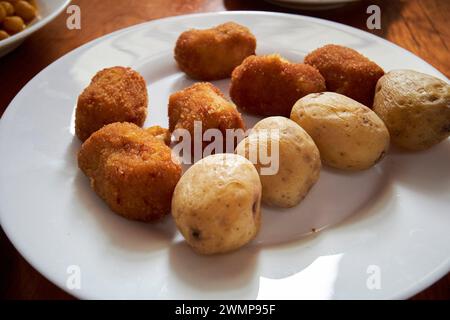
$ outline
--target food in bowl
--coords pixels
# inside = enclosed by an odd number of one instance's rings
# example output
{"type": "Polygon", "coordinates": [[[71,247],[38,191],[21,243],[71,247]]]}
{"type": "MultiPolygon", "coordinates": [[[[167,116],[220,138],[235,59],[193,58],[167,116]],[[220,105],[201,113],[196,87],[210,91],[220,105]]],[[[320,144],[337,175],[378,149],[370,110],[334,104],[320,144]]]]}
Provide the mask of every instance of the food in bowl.
{"type": "Polygon", "coordinates": [[[395,70],[389,72],[380,79],[377,84],[373,109],[386,125],[390,133],[393,144],[405,149],[414,151],[427,149],[440,142],[450,136],[450,85],[436,77],[410,70],[395,70]]]}
{"type": "Polygon", "coordinates": [[[114,212],[128,219],[149,222],[153,222],[158,220],[170,213],[172,195],[176,185],[181,176],[181,165],[172,158],[171,149],[161,140],[156,137],[152,133],[133,124],[124,122],[109,124],[94,133],[83,143],[78,155],[78,166],[89,179],[93,189],[106,203],[114,212]]]}
{"type": "Polygon", "coordinates": [[[291,119],[300,125],[312,138],[318,147],[322,161],[329,166],[346,170],[362,170],[370,168],[381,160],[387,152],[390,140],[388,131],[382,120],[369,108],[354,100],[343,95],[331,92],[311,94],[302,98],[294,105],[291,115],[291,119]]]}
{"type": "Polygon", "coordinates": [[[228,22],[209,29],[200,30],[196,29],[189,30],[182,33],[177,40],[174,52],[175,58],[180,69],[190,77],[194,79],[206,81],[229,78],[233,69],[239,65],[247,57],[255,54],[256,44],[256,39],[249,29],[243,26],[233,22],[228,22]]]}
{"type": "Polygon", "coordinates": [[[33,0],[5,0],[0,2],[0,41],[9,37],[23,30],[35,19],[36,19],[38,14],[36,2],[33,0]]]}
{"type": "Polygon", "coordinates": [[[240,109],[253,114],[264,116],[284,116],[289,117],[292,107],[297,100],[310,93],[326,91],[324,79],[317,69],[308,65],[299,63],[291,63],[277,54],[262,56],[251,56],[244,60],[242,64],[233,71],[231,80],[230,95],[233,101],[240,109]]]}
{"type": "Polygon", "coordinates": [[[249,136],[239,143],[235,152],[249,159],[255,158],[256,162],[252,160],[260,176],[262,187],[262,201],[269,205],[281,207],[293,207],[299,204],[319,178],[321,163],[319,151],[312,138],[296,122],[284,117],[275,116],[263,119],[254,126],[249,136]],[[272,160],[270,164],[260,160],[269,155],[272,160]]]}

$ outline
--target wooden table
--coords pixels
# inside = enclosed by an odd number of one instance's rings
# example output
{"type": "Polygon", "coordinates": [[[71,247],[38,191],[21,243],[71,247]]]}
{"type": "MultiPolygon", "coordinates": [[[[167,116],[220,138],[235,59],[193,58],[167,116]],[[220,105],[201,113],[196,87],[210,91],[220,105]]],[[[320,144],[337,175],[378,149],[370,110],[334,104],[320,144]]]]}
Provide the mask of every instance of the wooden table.
{"type": "MultiPolygon", "coordinates": [[[[382,17],[382,29],[373,33],[385,38],[409,50],[426,60],[450,78],[450,57],[449,53],[450,35],[450,0],[411,0],[407,1],[393,0],[363,2],[326,12],[298,11],[280,8],[260,0],[133,0],[126,1],[115,0],[76,0],[72,2],[81,8],[82,30],[67,30],[66,25],[67,14],[62,14],[58,18],[25,41],[23,45],[7,56],[0,59],[0,116],[13,98],[30,79],[48,65],[68,52],[93,39],[124,27],[159,18],[190,13],[229,10],[257,10],[287,12],[319,17],[347,24],[366,31],[366,9],[369,4],[377,4],[381,7],[382,17]]],[[[0,298],[13,299],[72,299],[72,297],[56,287],[33,269],[16,251],[0,229],[0,298]]],[[[447,275],[433,286],[413,298],[415,299],[450,299],[450,275],[447,275]]]]}

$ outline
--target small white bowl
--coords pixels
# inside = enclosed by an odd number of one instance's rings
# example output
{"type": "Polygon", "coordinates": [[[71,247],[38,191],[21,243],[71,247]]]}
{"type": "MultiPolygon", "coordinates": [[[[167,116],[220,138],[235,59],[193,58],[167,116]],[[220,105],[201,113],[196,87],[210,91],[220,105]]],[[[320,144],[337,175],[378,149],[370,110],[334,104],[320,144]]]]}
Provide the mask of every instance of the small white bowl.
{"type": "Polygon", "coordinates": [[[38,10],[38,19],[34,21],[24,30],[6,39],[0,41],[0,58],[16,48],[29,36],[33,33],[41,28],[51,21],[62,12],[67,5],[72,1],[70,0],[37,0],[38,10]]]}

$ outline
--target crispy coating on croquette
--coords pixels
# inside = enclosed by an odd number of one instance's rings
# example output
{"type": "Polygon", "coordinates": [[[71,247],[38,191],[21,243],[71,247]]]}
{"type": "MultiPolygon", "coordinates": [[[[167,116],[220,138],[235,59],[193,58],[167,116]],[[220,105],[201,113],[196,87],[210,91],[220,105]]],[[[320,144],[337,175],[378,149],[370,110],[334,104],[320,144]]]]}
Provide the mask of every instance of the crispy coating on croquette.
{"type": "Polygon", "coordinates": [[[212,28],[201,30],[193,29],[183,32],[177,40],[174,52],[175,59],[182,71],[192,78],[205,81],[229,78],[234,68],[239,65],[248,56],[255,54],[256,44],[256,39],[249,29],[243,26],[233,22],[228,22],[212,28]]]}
{"type": "Polygon", "coordinates": [[[79,96],[76,111],[75,126],[76,134],[81,141],[85,141],[91,134],[101,128],[105,125],[116,122],[130,122],[139,126],[143,126],[147,113],[148,98],[145,79],[137,72],[130,68],[117,66],[118,67],[107,68],[100,71],[94,76],[90,84],[79,96]]]}
{"type": "Polygon", "coordinates": [[[128,219],[150,222],[158,220],[170,212],[172,195],[175,187],[182,174],[181,165],[172,159],[171,150],[160,139],[156,138],[149,132],[131,123],[114,123],[105,126],[91,135],[83,144],[78,155],[78,166],[90,179],[91,185],[94,190],[107,204],[114,212],[128,219]]]}
{"type": "Polygon", "coordinates": [[[383,69],[360,53],[353,49],[337,45],[327,45],[315,50],[306,56],[304,62],[318,69],[326,81],[327,90],[345,95],[371,108],[372,107],[376,83],[384,74],[383,69]]]}
{"type": "Polygon", "coordinates": [[[296,101],[307,94],[312,93],[325,91],[325,81],[318,71],[314,68],[308,65],[297,63],[292,63],[284,59],[277,54],[262,56],[251,56],[244,60],[242,64],[233,71],[231,81],[230,96],[239,108],[253,114],[268,116],[276,115],[289,117],[292,108],[296,101]]]}
{"type": "Polygon", "coordinates": [[[171,134],[169,130],[170,129],[160,127],[156,125],[145,129],[148,132],[168,146],[170,146],[171,142],[171,134]]]}
{"type": "MultiPolygon", "coordinates": [[[[203,134],[207,129],[215,128],[220,130],[225,138],[227,129],[245,129],[245,124],[240,113],[237,111],[236,107],[232,102],[228,101],[222,92],[216,87],[210,83],[203,82],[198,83],[172,94],[169,99],[168,113],[169,115],[169,130],[172,132],[177,129],[187,129],[192,137],[194,137],[194,122],[199,120],[202,124],[202,130],[203,134]]],[[[226,139],[224,139],[224,151],[226,146],[226,139]]]]}

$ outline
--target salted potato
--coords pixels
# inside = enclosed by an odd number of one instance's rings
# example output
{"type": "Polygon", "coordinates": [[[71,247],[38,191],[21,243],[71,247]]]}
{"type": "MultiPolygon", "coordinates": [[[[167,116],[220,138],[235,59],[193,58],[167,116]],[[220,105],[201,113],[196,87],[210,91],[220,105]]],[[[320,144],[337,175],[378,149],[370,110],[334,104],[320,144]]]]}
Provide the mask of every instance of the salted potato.
{"type": "Polygon", "coordinates": [[[263,119],[255,125],[250,135],[239,143],[235,152],[250,159],[257,169],[262,183],[262,201],[267,204],[282,207],[292,207],[298,204],[305,196],[318,179],[321,166],[319,151],[311,137],[298,125],[293,120],[277,116],[263,119]],[[265,154],[272,161],[266,161],[265,154]]]}
{"type": "Polygon", "coordinates": [[[255,54],[256,44],[256,39],[249,29],[243,26],[233,22],[228,22],[212,28],[200,30],[196,29],[192,29],[184,32],[178,38],[174,51],[174,55],[180,69],[192,78],[200,80],[216,80],[230,77],[232,71],[236,67],[248,56],[255,54]]]}
{"type": "Polygon", "coordinates": [[[329,92],[310,94],[297,101],[292,110],[291,119],[297,123],[312,137],[318,148],[323,162],[332,167],[349,170],[362,170],[371,167],[383,158],[389,146],[389,133],[383,122],[372,110],[356,101],[340,94],[329,92]]]}
{"type": "Polygon", "coordinates": [[[233,154],[216,154],[204,158],[196,163],[186,171],[175,188],[172,204],[172,213],[177,226],[189,245],[197,252],[203,254],[210,254],[223,253],[235,250],[243,246],[253,239],[259,231],[261,217],[260,213],[261,191],[261,183],[257,171],[250,161],[241,156],[233,154]]]}
{"type": "Polygon", "coordinates": [[[389,72],[378,81],[375,96],[373,109],[384,122],[389,130],[393,143],[398,146],[410,150],[423,150],[429,148],[450,136],[450,85],[439,79],[429,75],[409,70],[395,70],[389,72]]]}

